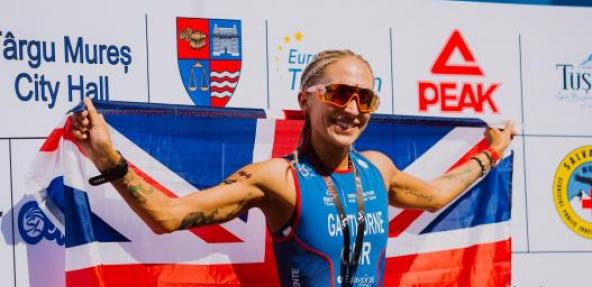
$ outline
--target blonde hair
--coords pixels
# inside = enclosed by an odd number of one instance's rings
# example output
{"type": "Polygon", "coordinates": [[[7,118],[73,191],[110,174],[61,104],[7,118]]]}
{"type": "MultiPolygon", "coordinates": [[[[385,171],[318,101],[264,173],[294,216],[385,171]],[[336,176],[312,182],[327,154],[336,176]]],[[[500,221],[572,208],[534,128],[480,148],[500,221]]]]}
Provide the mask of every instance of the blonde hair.
{"type": "Polygon", "coordinates": [[[372,69],[370,65],[361,55],[357,54],[347,48],[342,50],[328,50],[322,51],[315,56],[309,64],[307,65],[302,74],[300,84],[301,91],[311,86],[318,84],[319,80],[323,78],[325,69],[330,65],[342,59],[349,58],[353,58],[358,60],[365,64],[373,75],[372,69]]]}
{"type": "MultiPolygon", "coordinates": [[[[300,93],[306,90],[306,89],[319,83],[321,79],[325,76],[325,71],[328,66],[340,60],[348,58],[353,58],[358,60],[366,65],[370,71],[373,77],[374,74],[370,65],[362,56],[348,49],[344,49],[342,50],[325,50],[318,53],[306,67],[301,75],[300,86],[300,93]]],[[[299,149],[309,143],[311,130],[310,121],[308,114],[305,114],[305,123],[300,136],[299,149]]]]}

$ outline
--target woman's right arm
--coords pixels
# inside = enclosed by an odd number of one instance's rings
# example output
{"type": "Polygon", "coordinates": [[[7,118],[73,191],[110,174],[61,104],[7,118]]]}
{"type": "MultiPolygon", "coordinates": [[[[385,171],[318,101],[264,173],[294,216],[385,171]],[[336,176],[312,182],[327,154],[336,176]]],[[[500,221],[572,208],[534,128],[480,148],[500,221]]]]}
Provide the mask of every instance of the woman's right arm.
{"type": "Polygon", "coordinates": [[[193,192],[188,195],[177,198],[170,198],[146,182],[131,169],[122,179],[112,182],[113,185],[130,206],[150,227],[156,233],[165,233],[188,228],[225,222],[231,220],[253,207],[262,207],[266,194],[261,186],[265,187],[269,185],[260,183],[265,177],[266,162],[246,166],[226,179],[219,185],[200,191],[193,192]]]}
{"type": "MultiPolygon", "coordinates": [[[[141,219],[156,233],[166,233],[176,230],[229,221],[252,207],[260,207],[267,215],[274,212],[274,203],[278,198],[287,198],[291,202],[289,189],[293,185],[287,172],[287,163],[280,159],[273,159],[267,161],[246,166],[233,174],[217,186],[200,191],[178,198],[171,198],[164,194],[148,183],[130,168],[124,177],[111,182],[124,199],[141,219]]],[[[77,138],[79,146],[100,171],[107,170],[116,166],[121,158],[112,145],[107,125],[103,118],[96,110],[89,98],[85,99],[86,110],[73,115],[73,122],[72,133],[77,138]]]]}

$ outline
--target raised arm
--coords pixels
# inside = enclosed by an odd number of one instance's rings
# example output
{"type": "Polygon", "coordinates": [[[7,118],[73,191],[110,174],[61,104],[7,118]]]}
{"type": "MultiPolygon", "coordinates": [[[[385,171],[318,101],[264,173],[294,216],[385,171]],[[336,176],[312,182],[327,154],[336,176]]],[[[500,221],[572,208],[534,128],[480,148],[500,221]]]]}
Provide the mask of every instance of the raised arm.
{"type": "MultiPolygon", "coordinates": [[[[472,159],[439,177],[432,180],[424,180],[417,177],[398,170],[389,158],[383,154],[376,152],[365,152],[366,156],[378,167],[382,174],[389,193],[389,203],[394,206],[406,208],[427,210],[433,212],[445,206],[466,190],[469,187],[485,172],[492,168],[492,161],[485,152],[481,152],[474,155],[476,159],[472,159]]],[[[485,134],[487,141],[494,152],[501,156],[510,143],[514,127],[512,122],[505,125],[503,131],[495,128],[488,128],[485,134]]]]}
{"type": "MultiPolygon", "coordinates": [[[[279,198],[288,203],[292,201],[290,197],[293,184],[288,174],[288,164],[280,158],[246,166],[230,176],[217,186],[177,198],[171,198],[162,193],[145,181],[130,168],[123,178],[112,181],[113,185],[129,205],[155,233],[164,233],[176,230],[229,221],[252,207],[260,207],[267,214],[272,213],[279,222],[284,216],[280,209],[270,207],[279,198]]],[[[104,171],[114,168],[120,161],[121,155],[117,153],[112,145],[107,125],[102,116],[98,113],[89,99],[85,99],[86,110],[73,115],[73,133],[84,152],[100,171],[104,171]]]]}

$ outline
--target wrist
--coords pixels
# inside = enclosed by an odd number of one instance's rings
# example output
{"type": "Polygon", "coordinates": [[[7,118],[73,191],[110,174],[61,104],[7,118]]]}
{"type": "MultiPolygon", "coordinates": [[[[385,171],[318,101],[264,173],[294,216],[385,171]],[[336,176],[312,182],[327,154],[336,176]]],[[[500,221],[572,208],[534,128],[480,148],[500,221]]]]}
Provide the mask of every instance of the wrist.
{"type": "Polygon", "coordinates": [[[128,172],[128,164],[125,158],[117,151],[117,155],[119,158],[117,163],[112,167],[104,169],[100,169],[100,175],[95,176],[89,179],[89,184],[94,186],[102,184],[107,182],[111,182],[119,180],[125,177],[128,172]]]}
{"type": "Polygon", "coordinates": [[[482,151],[488,159],[490,162],[491,166],[494,166],[499,162],[501,153],[503,150],[498,149],[491,146],[489,147],[488,147],[482,151]]]}
{"type": "Polygon", "coordinates": [[[95,165],[99,171],[103,171],[115,168],[119,163],[122,157],[120,153],[113,149],[110,149],[106,154],[106,155],[96,160],[95,161],[95,165]]]}

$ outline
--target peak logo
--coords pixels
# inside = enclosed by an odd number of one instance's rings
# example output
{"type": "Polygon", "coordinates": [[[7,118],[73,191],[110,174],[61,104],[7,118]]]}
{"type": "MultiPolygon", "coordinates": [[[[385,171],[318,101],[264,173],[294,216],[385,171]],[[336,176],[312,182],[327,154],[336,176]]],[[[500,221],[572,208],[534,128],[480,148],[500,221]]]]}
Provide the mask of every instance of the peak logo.
{"type": "Polygon", "coordinates": [[[486,83],[481,79],[486,76],[477,62],[476,58],[467,44],[460,31],[455,30],[450,37],[437,57],[431,68],[431,74],[441,77],[445,76],[466,77],[472,77],[477,79],[473,81],[447,80],[418,81],[419,107],[419,111],[426,113],[432,111],[459,113],[464,112],[471,111],[476,114],[484,114],[487,109],[493,113],[498,113],[499,110],[493,96],[496,91],[499,87],[501,83],[486,83]],[[452,63],[453,56],[458,55],[463,59],[461,63],[456,62],[452,63]]]}

